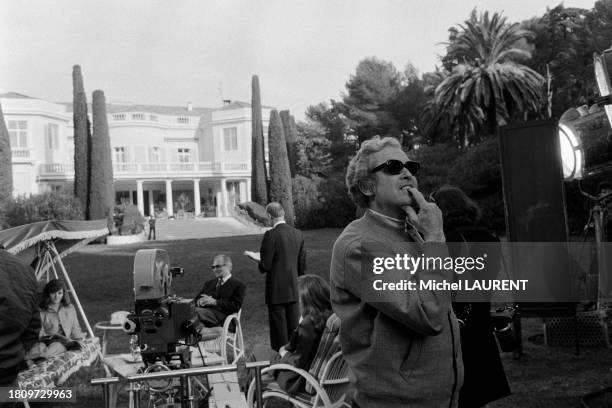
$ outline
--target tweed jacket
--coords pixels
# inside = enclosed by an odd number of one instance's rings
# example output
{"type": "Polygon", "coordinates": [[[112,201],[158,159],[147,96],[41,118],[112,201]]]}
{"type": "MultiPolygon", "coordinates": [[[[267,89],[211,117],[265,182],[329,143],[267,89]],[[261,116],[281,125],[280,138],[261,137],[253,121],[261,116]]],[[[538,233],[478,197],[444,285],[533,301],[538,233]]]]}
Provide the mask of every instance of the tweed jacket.
{"type": "MultiPolygon", "coordinates": [[[[349,224],[336,241],[333,250],[331,269],[331,293],[333,310],[341,319],[340,340],[342,350],[350,369],[350,379],[356,389],[355,400],[361,407],[394,408],[406,407],[427,408],[456,407],[463,377],[458,324],[451,307],[451,297],[449,292],[426,290],[406,290],[383,294],[382,301],[371,301],[365,291],[362,280],[362,262],[365,257],[364,244],[372,242],[385,252],[385,258],[408,253],[413,256],[447,257],[448,253],[444,245],[415,244],[404,232],[404,223],[374,213],[368,210],[363,217],[349,224]]],[[[438,280],[452,280],[453,271],[428,271],[428,275],[438,280]]],[[[423,272],[417,271],[415,275],[406,275],[406,279],[415,279],[423,272]]]]}

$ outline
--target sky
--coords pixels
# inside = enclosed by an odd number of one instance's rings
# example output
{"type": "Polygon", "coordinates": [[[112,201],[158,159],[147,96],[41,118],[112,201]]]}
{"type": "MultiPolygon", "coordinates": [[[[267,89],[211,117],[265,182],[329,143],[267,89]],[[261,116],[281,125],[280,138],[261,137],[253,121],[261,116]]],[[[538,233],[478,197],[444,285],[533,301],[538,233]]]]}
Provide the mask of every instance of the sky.
{"type": "MultiPolygon", "coordinates": [[[[81,65],[89,102],[94,90],[103,89],[107,102],[130,102],[140,104],[184,106],[189,102],[198,107],[219,107],[222,99],[251,101],[251,75],[259,75],[263,104],[289,110],[298,119],[303,119],[305,110],[309,105],[340,98],[347,82],[360,60],[373,56],[390,61],[401,71],[409,61],[422,73],[434,70],[444,50],[449,28],[464,21],[475,6],[480,11],[503,12],[511,23],[543,15],[547,8],[560,4],[556,0],[302,0],[1,0],[0,8],[0,93],[15,92],[51,101],[72,102],[72,66],[81,65]]],[[[593,8],[594,0],[565,0],[565,7],[593,8]]]]}

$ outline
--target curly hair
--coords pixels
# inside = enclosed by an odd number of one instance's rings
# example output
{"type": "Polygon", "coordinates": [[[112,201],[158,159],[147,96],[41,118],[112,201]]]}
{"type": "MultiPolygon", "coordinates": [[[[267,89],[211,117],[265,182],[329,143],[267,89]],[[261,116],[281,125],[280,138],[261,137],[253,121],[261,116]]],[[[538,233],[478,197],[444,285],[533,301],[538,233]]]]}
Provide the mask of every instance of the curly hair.
{"type": "Polygon", "coordinates": [[[357,153],[351,160],[347,169],[346,180],[346,184],[349,190],[349,194],[356,205],[361,208],[367,208],[369,203],[369,197],[362,193],[359,187],[359,183],[366,181],[374,181],[374,176],[370,173],[369,160],[371,155],[380,151],[386,147],[393,147],[401,149],[401,145],[398,140],[392,137],[387,137],[380,139],[377,135],[373,138],[363,142],[357,153]]]}
{"type": "Polygon", "coordinates": [[[50,296],[53,293],[63,290],[63,296],[61,300],[60,305],[65,307],[70,305],[70,301],[69,296],[66,290],[66,286],[63,282],[58,279],[51,279],[45,286],[43,290],[43,298],[40,304],[40,308],[43,310],[47,309],[51,301],[50,296]]]}
{"type": "Polygon", "coordinates": [[[481,211],[478,205],[465,194],[460,188],[448,185],[444,185],[432,194],[432,198],[434,199],[436,204],[441,210],[443,217],[444,231],[445,233],[461,227],[474,226],[480,222],[481,218],[481,211]]]}
{"type": "Polygon", "coordinates": [[[322,329],[331,313],[330,286],[324,279],[319,276],[311,274],[307,274],[298,277],[298,284],[299,302],[302,316],[310,315],[313,320],[315,328],[322,329]]]}

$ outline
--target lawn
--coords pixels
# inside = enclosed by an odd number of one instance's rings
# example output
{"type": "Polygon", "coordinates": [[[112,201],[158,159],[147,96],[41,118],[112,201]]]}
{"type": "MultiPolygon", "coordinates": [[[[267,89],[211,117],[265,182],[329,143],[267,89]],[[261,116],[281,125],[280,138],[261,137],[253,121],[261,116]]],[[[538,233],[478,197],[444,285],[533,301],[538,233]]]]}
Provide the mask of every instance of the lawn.
{"type": "MultiPolygon", "coordinates": [[[[231,257],[234,265],[232,273],[247,284],[247,293],[243,307],[242,322],[247,347],[260,343],[269,344],[266,309],[264,303],[264,278],[257,270],[255,262],[241,254],[246,250],[259,251],[261,236],[241,236],[220,238],[147,243],[137,246],[115,248],[98,245],[91,245],[65,259],[66,266],[70,273],[79,296],[92,325],[98,321],[107,320],[112,311],[133,309],[133,284],[132,271],[134,254],[140,248],[159,248],[168,251],[172,265],[185,268],[185,276],[174,279],[175,292],[180,296],[191,297],[199,290],[203,282],[212,276],[209,266],[214,255],[224,253],[231,257]]],[[[525,407],[579,407],[579,398],[586,393],[608,386],[612,386],[612,350],[600,348],[582,348],[580,356],[575,356],[573,348],[550,348],[526,339],[542,332],[541,319],[523,319],[525,356],[515,361],[511,354],[503,354],[503,360],[513,393],[511,397],[489,405],[490,408],[525,407]]],[[[308,271],[328,278],[332,244],[341,230],[336,229],[324,229],[305,232],[308,271]]],[[[87,385],[90,378],[105,375],[101,367],[83,369],[66,384],[77,389],[78,406],[102,407],[101,390],[87,385]]],[[[129,336],[121,332],[113,332],[109,337],[109,352],[127,351],[129,336]]]]}

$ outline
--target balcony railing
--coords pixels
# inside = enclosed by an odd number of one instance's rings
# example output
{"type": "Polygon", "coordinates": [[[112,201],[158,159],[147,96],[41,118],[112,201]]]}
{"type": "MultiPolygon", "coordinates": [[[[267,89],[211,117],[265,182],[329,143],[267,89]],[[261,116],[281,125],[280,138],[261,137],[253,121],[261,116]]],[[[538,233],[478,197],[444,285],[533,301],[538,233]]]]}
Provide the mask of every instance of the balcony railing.
{"type": "MultiPolygon", "coordinates": [[[[137,163],[128,162],[124,163],[113,163],[114,178],[121,178],[126,177],[133,178],[140,175],[157,176],[162,177],[165,175],[181,175],[201,177],[212,176],[220,176],[246,173],[250,172],[250,164],[246,162],[182,162],[160,163],[137,163]]],[[[74,177],[74,165],[61,163],[41,163],[39,172],[41,177],[62,178],[70,178],[74,177]]]]}
{"type": "Polygon", "coordinates": [[[12,157],[12,158],[17,159],[29,159],[30,157],[30,150],[28,149],[11,149],[12,157]]]}
{"type": "Polygon", "coordinates": [[[70,178],[74,177],[74,164],[49,163],[44,163],[40,165],[40,175],[48,177],[66,177],[70,178]]]}
{"type": "Polygon", "coordinates": [[[207,175],[219,175],[250,172],[250,164],[247,162],[177,162],[155,163],[138,163],[126,162],[124,163],[113,163],[113,169],[115,176],[120,175],[146,174],[150,175],[155,174],[185,174],[206,176],[207,175]]]}

